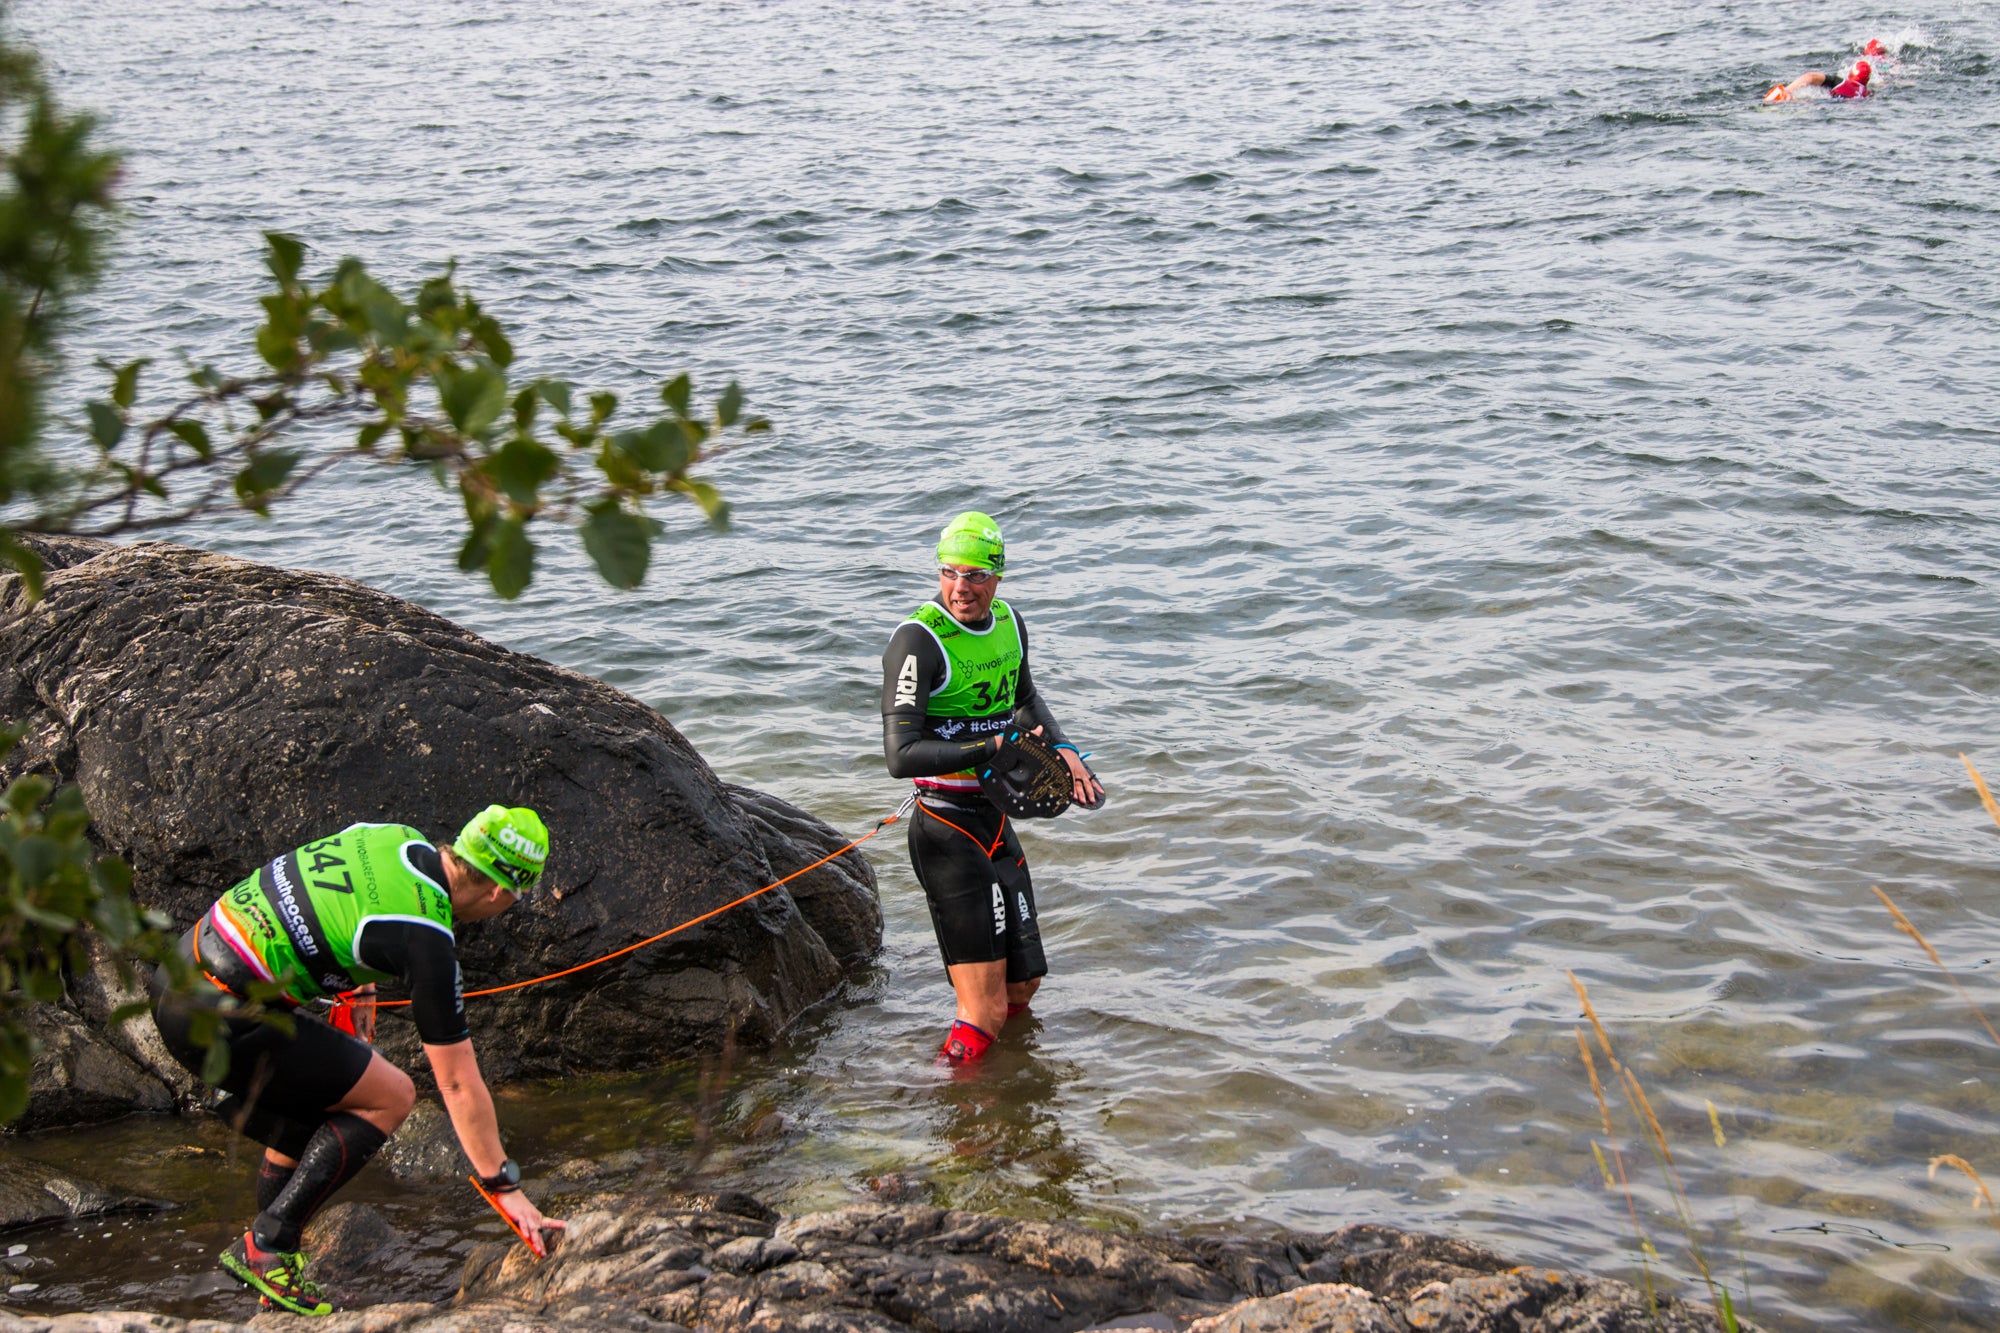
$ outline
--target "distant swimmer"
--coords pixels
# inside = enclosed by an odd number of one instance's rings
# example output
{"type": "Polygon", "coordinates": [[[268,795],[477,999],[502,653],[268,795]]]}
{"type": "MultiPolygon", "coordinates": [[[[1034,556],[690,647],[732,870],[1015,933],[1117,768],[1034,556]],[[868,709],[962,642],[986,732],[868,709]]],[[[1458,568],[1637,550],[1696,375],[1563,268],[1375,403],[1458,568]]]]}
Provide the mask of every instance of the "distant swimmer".
{"type": "MultiPolygon", "coordinates": [[[[1765,102],[1784,102],[1793,100],[1796,94],[1809,88],[1824,88],[1832,98],[1851,99],[1869,96],[1873,68],[1867,59],[1859,59],[1844,75],[1834,76],[1818,71],[1809,71],[1800,75],[1788,84],[1774,86],[1764,97],[1765,102]]],[[[1870,54],[1880,47],[1879,40],[1870,40],[1870,54]]]]}

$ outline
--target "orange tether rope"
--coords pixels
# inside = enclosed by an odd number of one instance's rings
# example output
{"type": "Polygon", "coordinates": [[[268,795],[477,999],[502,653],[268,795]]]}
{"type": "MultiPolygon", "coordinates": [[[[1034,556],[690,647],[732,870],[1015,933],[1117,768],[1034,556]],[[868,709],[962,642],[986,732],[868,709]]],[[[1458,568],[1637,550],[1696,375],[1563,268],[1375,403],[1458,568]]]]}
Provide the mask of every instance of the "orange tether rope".
{"type": "MultiPolygon", "coordinates": [[[[650,945],[713,918],[783,885],[850,851],[876,836],[883,828],[900,821],[914,800],[913,796],[890,815],[879,821],[872,830],[839,849],[780,879],[728,903],[645,939],[581,964],[553,973],[486,989],[465,992],[465,998],[488,996],[544,983],[592,968],[650,945]]],[[[409,1000],[377,1001],[377,1008],[408,1006],[409,1000]]]]}

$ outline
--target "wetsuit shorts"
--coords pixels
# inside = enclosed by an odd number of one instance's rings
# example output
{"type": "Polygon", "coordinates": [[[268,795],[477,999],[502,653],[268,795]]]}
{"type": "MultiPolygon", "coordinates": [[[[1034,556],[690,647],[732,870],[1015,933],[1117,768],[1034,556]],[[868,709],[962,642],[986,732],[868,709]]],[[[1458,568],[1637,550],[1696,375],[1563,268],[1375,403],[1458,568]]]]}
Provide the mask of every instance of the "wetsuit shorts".
{"type": "Polygon", "coordinates": [[[1047,969],[1026,858],[1010,823],[998,809],[933,808],[920,801],[908,831],[908,843],[913,869],[925,891],[945,965],[1007,961],[1006,982],[1019,983],[1045,976],[1047,969]]]}
{"type": "MultiPolygon", "coordinates": [[[[294,1030],[290,1035],[254,1018],[224,1018],[222,1040],[229,1054],[228,1070],[217,1086],[226,1094],[214,1110],[243,1135],[296,1159],[328,1114],[359,1082],[373,1056],[371,1046],[300,1009],[289,1014],[294,1030]]],[[[154,1018],[164,1044],[174,1059],[199,1077],[208,1052],[193,1037],[194,1022],[202,996],[171,993],[164,967],[153,978],[154,1018]]]]}

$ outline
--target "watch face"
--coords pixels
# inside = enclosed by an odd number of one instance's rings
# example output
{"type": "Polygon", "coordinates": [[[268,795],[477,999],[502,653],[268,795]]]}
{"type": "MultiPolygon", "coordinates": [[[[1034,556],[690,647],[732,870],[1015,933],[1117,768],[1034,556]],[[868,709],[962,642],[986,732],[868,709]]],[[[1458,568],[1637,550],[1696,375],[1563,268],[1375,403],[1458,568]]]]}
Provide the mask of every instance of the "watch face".
{"type": "Polygon", "coordinates": [[[517,1162],[510,1158],[503,1162],[500,1174],[507,1185],[519,1185],[521,1178],[521,1170],[517,1162]]]}

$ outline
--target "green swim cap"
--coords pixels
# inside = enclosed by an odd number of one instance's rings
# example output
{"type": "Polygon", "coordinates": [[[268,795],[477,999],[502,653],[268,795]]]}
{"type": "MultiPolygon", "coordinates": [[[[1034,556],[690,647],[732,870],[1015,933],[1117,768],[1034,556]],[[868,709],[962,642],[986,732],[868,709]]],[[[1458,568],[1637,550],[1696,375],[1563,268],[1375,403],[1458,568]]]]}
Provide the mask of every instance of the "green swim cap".
{"type": "Polygon", "coordinates": [[[942,532],[937,550],[939,563],[989,569],[997,573],[1004,572],[1005,561],[1002,537],[996,521],[988,515],[977,511],[967,511],[956,516],[942,532]]]}
{"type": "Polygon", "coordinates": [[[509,808],[494,804],[486,808],[467,823],[452,846],[455,854],[499,885],[521,894],[533,889],[539,881],[548,852],[549,839],[545,824],[532,808],[509,808]]]}

